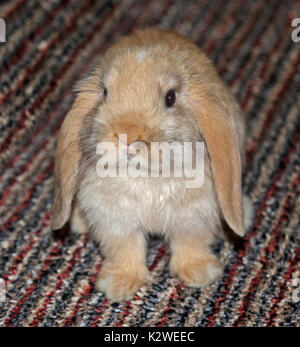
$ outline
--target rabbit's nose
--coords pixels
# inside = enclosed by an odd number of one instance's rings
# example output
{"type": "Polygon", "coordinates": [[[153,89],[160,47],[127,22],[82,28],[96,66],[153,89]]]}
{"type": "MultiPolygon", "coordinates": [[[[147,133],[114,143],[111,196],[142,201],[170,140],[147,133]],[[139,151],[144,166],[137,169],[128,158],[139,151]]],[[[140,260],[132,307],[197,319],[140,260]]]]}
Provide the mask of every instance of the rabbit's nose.
{"type": "Polygon", "coordinates": [[[129,156],[127,157],[132,157],[136,155],[136,146],[138,142],[138,136],[134,134],[135,135],[127,136],[131,134],[125,133],[126,134],[122,133],[124,134],[119,134],[118,137],[121,144],[121,149],[124,155],[129,156]]]}
{"type": "Polygon", "coordinates": [[[135,132],[131,132],[127,133],[127,144],[128,146],[134,142],[138,141],[139,137],[135,132]]]}
{"type": "Polygon", "coordinates": [[[126,132],[128,133],[123,133],[118,135],[119,140],[128,146],[134,142],[138,141],[139,137],[136,133],[132,132],[126,132]]]}
{"type": "Polygon", "coordinates": [[[137,153],[137,151],[139,148],[137,141],[134,141],[127,145],[127,155],[130,157],[134,157],[137,153]]]}

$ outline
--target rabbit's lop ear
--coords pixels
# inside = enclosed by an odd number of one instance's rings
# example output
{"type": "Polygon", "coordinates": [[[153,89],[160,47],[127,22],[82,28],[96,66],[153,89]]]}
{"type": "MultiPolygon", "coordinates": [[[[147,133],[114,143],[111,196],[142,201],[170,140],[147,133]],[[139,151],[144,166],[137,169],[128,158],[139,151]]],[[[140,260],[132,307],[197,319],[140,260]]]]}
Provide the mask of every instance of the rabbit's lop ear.
{"type": "Polygon", "coordinates": [[[193,91],[192,100],[192,107],[202,133],[204,137],[211,161],[212,170],[218,197],[219,203],[223,216],[227,223],[234,232],[241,236],[244,234],[243,212],[243,208],[241,190],[241,158],[238,145],[237,134],[234,125],[234,120],[230,118],[221,104],[215,97],[203,96],[203,92],[196,87],[193,91]]]}
{"type": "Polygon", "coordinates": [[[54,182],[55,186],[54,201],[52,211],[52,219],[51,228],[54,230],[62,228],[69,218],[71,211],[72,202],[75,195],[81,154],[79,143],[83,124],[85,118],[97,104],[100,94],[100,87],[98,83],[96,75],[93,75],[79,84],[78,89],[78,94],[71,109],[67,115],[62,125],[58,138],[55,160],[55,173],[54,182]]]}

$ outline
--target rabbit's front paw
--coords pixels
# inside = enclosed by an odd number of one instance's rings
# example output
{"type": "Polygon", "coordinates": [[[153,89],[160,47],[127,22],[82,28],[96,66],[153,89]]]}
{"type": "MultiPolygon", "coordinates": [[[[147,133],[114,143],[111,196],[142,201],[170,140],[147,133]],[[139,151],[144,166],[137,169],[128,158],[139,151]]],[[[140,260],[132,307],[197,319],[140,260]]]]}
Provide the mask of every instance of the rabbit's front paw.
{"type": "Polygon", "coordinates": [[[149,278],[149,274],[147,268],[143,265],[132,267],[123,267],[117,264],[104,263],[103,267],[98,277],[96,284],[96,288],[106,294],[107,298],[113,301],[118,302],[124,301],[132,299],[137,291],[144,285],[148,282],[149,278]]]}
{"type": "Polygon", "coordinates": [[[182,282],[186,285],[190,287],[200,288],[205,286],[213,282],[222,275],[222,266],[218,259],[213,255],[210,254],[206,257],[190,258],[182,259],[178,259],[177,260],[175,256],[171,261],[170,267],[172,275],[177,275],[182,282]]]}

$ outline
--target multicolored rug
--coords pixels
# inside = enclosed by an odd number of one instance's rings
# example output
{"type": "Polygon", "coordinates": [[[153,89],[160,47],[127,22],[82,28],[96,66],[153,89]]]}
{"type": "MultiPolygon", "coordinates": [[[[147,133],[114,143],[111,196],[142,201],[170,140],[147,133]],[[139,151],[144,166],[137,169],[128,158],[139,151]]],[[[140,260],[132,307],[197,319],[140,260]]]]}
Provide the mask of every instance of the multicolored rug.
{"type": "Polygon", "coordinates": [[[6,297],[1,296],[0,311],[0,326],[261,326],[300,326],[300,265],[300,72],[300,44],[291,39],[293,17],[300,17],[299,1],[267,0],[140,1],[59,0],[39,1],[10,0],[0,2],[0,15],[6,22],[6,43],[0,43],[0,187],[0,209],[1,221],[0,244],[0,277],[5,281],[6,297]],[[134,29],[149,25],[172,28],[190,37],[207,53],[240,102],[247,121],[247,164],[244,177],[244,188],[255,204],[255,219],[252,227],[239,245],[221,244],[217,248],[226,265],[223,277],[212,285],[202,290],[187,288],[170,276],[167,266],[169,259],[168,248],[161,240],[153,240],[149,248],[148,265],[153,277],[153,283],[139,291],[133,300],[124,304],[113,304],[102,294],[94,290],[95,279],[101,269],[102,259],[99,249],[89,236],[79,236],[69,231],[63,239],[54,239],[50,229],[51,207],[53,195],[53,160],[58,130],[72,101],[72,87],[75,81],[87,72],[107,47],[134,29]]]}

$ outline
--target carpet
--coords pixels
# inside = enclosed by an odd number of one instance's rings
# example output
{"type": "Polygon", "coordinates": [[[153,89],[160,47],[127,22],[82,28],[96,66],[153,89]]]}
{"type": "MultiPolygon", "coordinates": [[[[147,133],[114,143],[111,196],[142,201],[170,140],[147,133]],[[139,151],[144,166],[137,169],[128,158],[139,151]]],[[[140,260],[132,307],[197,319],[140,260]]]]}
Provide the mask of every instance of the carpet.
{"type": "Polygon", "coordinates": [[[0,326],[188,326],[300,326],[300,273],[299,269],[300,253],[300,93],[300,43],[292,41],[292,19],[300,15],[299,2],[280,0],[264,1],[202,0],[126,1],[60,0],[38,1],[13,0],[0,2],[0,16],[6,22],[6,42],[0,43],[0,216],[1,220],[0,243],[0,275],[3,287],[0,308],[0,326]],[[205,51],[237,98],[244,112],[247,124],[247,160],[243,179],[245,192],[251,197],[255,208],[255,218],[252,226],[242,241],[238,244],[218,243],[216,250],[225,263],[224,273],[219,280],[202,290],[187,288],[169,274],[167,265],[170,257],[166,244],[157,238],[149,244],[147,263],[154,281],[139,291],[133,300],[122,304],[112,303],[94,289],[96,276],[101,271],[102,259],[99,249],[88,235],[78,236],[67,229],[64,238],[55,238],[50,230],[51,210],[53,195],[53,166],[57,134],[64,117],[73,100],[72,88],[77,80],[88,72],[106,48],[134,29],[150,25],[172,28],[189,37],[205,51]]]}

